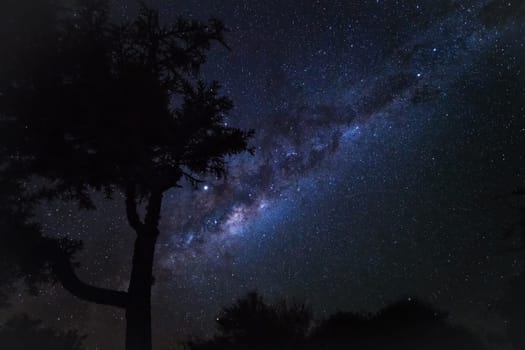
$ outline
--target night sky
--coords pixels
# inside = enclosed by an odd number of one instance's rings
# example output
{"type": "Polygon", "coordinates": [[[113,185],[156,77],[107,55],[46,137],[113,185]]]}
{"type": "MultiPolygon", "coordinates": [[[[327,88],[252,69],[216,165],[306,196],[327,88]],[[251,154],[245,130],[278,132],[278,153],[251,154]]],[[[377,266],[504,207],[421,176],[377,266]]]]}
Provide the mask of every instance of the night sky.
{"type": "MultiPolygon", "coordinates": [[[[270,299],[285,297],[309,302],[320,317],[340,309],[373,311],[397,299],[414,295],[450,312],[452,318],[483,334],[502,334],[503,322],[497,308],[511,277],[523,269],[520,253],[510,251],[517,241],[504,238],[505,227],[512,223],[515,214],[501,197],[525,181],[525,3],[521,0],[492,1],[412,0],[191,1],[159,0],[148,3],[159,9],[165,23],[182,16],[203,19],[218,17],[229,27],[228,41],[231,51],[216,45],[202,74],[222,82],[223,90],[236,104],[227,122],[232,125],[255,129],[254,154],[229,159],[229,174],[225,180],[207,179],[194,191],[188,183],[165,196],[153,291],[154,343],[161,350],[188,335],[211,336],[216,312],[253,289],[270,299]]],[[[48,203],[39,210],[47,233],[83,239],[86,247],[79,256],[81,277],[98,285],[123,289],[127,287],[134,234],[127,224],[121,197],[112,202],[101,200],[97,211],[80,211],[72,204],[48,203]]],[[[77,328],[88,335],[88,349],[122,348],[124,328],[123,311],[79,301],[58,286],[44,286],[40,297],[31,297],[22,292],[13,296],[13,312],[25,311],[43,319],[45,324],[63,328],[77,328]]],[[[117,18],[136,15],[135,1],[117,1],[113,15],[117,18]]]]}

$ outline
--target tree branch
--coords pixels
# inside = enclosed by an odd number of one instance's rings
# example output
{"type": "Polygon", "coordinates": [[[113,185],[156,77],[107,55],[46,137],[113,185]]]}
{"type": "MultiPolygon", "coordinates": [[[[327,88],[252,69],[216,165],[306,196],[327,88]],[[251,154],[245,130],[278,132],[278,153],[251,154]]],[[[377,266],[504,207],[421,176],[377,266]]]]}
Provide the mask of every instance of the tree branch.
{"type": "Polygon", "coordinates": [[[183,171],[182,174],[187,180],[189,180],[192,186],[196,186],[200,183],[204,182],[204,181],[195,177],[190,174],[183,171]]]}
{"type": "Polygon", "coordinates": [[[125,201],[126,205],[126,211],[127,219],[129,224],[134,230],[138,232],[142,228],[143,224],[140,219],[137,210],[135,186],[131,184],[127,186],[125,195],[126,197],[125,201]]]}
{"type": "Polygon", "coordinates": [[[125,308],[128,303],[128,293],[123,291],[119,291],[96,287],[90,285],[80,280],[76,274],[69,257],[64,250],[59,247],[56,241],[49,242],[50,263],[52,270],[63,287],[69,292],[75,296],[86,301],[92,302],[103,305],[107,305],[116,307],[125,308]]]}

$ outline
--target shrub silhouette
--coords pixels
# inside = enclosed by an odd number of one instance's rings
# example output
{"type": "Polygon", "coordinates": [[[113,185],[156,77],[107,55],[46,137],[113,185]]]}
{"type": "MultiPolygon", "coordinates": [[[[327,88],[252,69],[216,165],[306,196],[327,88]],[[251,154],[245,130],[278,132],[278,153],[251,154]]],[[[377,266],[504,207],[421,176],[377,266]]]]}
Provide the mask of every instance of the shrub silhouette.
{"type": "Polygon", "coordinates": [[[218,349],[227,348],[252,349],[261,347],[266,348],[278,348],[291,346],[297,343],[302,343],[306,337],[312,321],[312,315],[310,309],[303,304],[289,303],[283,300],[273,304],[267,304],[260,295],[254,292],[239,300],[233,305],[223,308],[216,320],[218,333],[212,340],[198,343],[190,343],[189,348],[194,349],[218,349]]]}
{"type": "Polygon", "coordinates": [[[346,312],[338,312],[312,326],[311,312],[303,306],[283,307],[286,303],[282,301],[271,305],[264,302],[258,294],[252,293],[246,297],[238,300],[234,305],[224,308],[217,320],[218,334],[211,340],[186,344],[192,350],[233,349],[365,349],[373,350],[386,349],[412,350],[429,349],[458,349],[480,350],[485,348],[482,342],[466,329],[451,325],[446,314],[416,299],[409,298],[391,304],[374,314],[366,314],[346,312]]]}
{"type": "Polygon", "coordinates": [[[388,305],[375,314],[363,315],[352,313],[338,313],[321,322],[312,332],[310,342],[321,348],[342,349],[350,346],[360,349],[447,349],[483,349],[484,345],[475,336],[465,329],[451,325],[448,321],[447,314],[439,311],[431,306],[416,299],[409,298],[388,305]]]}

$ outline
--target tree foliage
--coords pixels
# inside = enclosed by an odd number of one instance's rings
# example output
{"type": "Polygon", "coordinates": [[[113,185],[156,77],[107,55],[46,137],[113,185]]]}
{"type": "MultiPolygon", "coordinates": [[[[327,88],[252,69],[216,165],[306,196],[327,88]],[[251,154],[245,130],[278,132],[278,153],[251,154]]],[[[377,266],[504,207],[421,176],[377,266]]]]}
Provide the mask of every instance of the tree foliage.
{"type": "Polygon", "coordinates": [[[221,335],[230,341],[236,342],[262,344],[269,342],[294,341],[304,338],[308,331],[312,319],[312,315],[309,308],[303,304],[290,304],[283,300],[272,305],[266,303],[262,297],[256,293],[250,293],[244,298],[238,300],[234,305],[224,308],[216,320],[217,327],[221,335]]]}
{"type": "Polygon", "coordinates": [[[0,5],[0,185],[8,188],[0,217],[3,228],[0,238],[10,260],[6,267],[10,281],[23,275],[30,283],[56,279],[75,296],[91,302],[123,308],[126,312],[128,349],[151,350],[151,292],[154,255],[164,191],[181,186],[184,177],[194,184],[203,176],[221,177],[226,173],[228,157],[250,150],[247,143],[254,132],[228,126],[224,119],[233,107],[232,101],[220,93],[220,83],[204,81],[198,74],[213,43],[224,44],[224,24],[215,18],[206,22],[182,19],[166,24],[161,22],[158,12],[142,5],[138,16],[133,20],[117,21],[111,18],[108,0],[40,0],[5,0],[0,5]],[[83,208],[95,209],[93,194],[102,191],[109,199],[116,193],[122,194],[128,223],[136,233],[128,291],[118,291],[95,287],[82,282],[76,275],[73,254],[80,246],[80,242],[43,237],[39,225],[32,222],[32,210],[45,199],[75,201],[83,208]],[[139,203],[144,203],[144,217],[140,217],[139,203]]]}
{"type": "Polygon", "coordinates": [[[75,199],[85,206],[93,207],[89,190],[103,190],[110,195],[115,189],[124,191],[132,183],[138,194],[147,195],[153,190],[162,191],[177,186],[182,177],[208,173],[221,177],[225,171],[224,157],[245,151],[251,133],[227,126],[222,120],[232,107],[231,99],[220,95],[218,82],[207,84],[196,75],[206,59],[206,54],[213,42],[223,43],[224,27],[219,20],[211,20],[206,23],[181,19],[172,25],[161,25],[157,12],[143,6],[138,17],[130,22],[115,24],[109,21],[108,7],[105,1],[86,0],[68,9],[51,0],[44,0],[47,5],[35,25],[21,31],[27,20],[20,16],[7,21],[5,33],[15,33],[2,38],[4,50],[0,62],[0,136],[9,172],[19,180],[37,176],[45,181],[47,188],[42,194],[59,195],[75,199]]]}

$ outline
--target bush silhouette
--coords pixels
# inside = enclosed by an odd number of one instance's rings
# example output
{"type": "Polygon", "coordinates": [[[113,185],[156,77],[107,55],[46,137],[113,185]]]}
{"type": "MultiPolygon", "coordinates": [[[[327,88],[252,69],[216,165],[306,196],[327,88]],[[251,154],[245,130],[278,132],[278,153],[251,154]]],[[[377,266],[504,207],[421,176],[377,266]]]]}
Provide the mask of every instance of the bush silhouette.
{"type": "Polygon", "coordinates": [[[309,309],[300,304],[290,307],[283,301],[268,305],[257,293],[253,293],[237,301],[234,305],[224,308],[217,320],[218,334],[211,340],[186,344],[192,350],[233,349],[365,349],[373,350],[386,349],[412,350],[423,349],[481,350],[485,348],[482,342],[466,329],[450,324],[446,314],[416,299],[409,298],[391,304],[374,314],[366,314],[346,312],[338,312],[319,322],[314,327],[309,309]]]}
{"type": "Polygon", "coordinates": [[[194,349],[238,349],[252,349],[261,347],[266,348],[278,348],[291,346],[298,343],[302,343],[306,337],[312,322],[312,315],[310,309],[303,304],[289,303],[283,300],[273,304],[267,304],[260,295],[254,292],[249,294],[232,305],[224,308],[216,319],[218,333],[213,340],[197,343],[190,343],[189,348],[194,349]]]}

